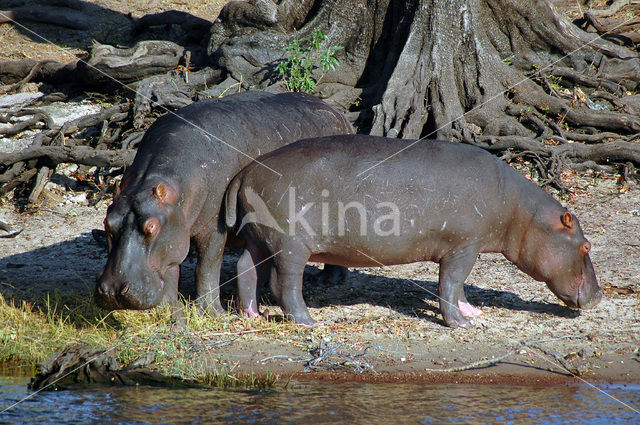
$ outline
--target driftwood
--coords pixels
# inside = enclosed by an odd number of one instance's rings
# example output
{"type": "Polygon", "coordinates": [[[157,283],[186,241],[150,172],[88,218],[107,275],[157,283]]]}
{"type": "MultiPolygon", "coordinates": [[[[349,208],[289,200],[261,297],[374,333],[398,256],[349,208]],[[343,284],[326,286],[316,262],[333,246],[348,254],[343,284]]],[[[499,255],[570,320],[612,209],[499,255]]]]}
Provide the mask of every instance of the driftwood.
{"type": "Polygon", "coordinates": [[[136,43],[132,48],[120,48],[95,42],[91,49],[91,55],[88,61],[81,64],[85,80],[91,84],[101,84],[105,82],[114,83],[120,85],[143,79],[149,76],[163,73],[177,68],[184,53],[184,47],[168,41],[149,40],[136,43]]]}
{"type": "Polygon", "coordinates": [[[35,391],[50,390],[61,390],[75,385],[92,384],[131,386],[136,385],[150,385],[181,388],[203,387],[194,381],[168,376],[152,371],[147,368],[153,361],[154,356],[146,356],[125,367],[121,366],[114,356],[112,349],[93,349],[85,345],[72,345],[67,347],[61,352],[54,355],[51,359],[38,365],[36,374],[29,384],[29,388],[35,391]]]}

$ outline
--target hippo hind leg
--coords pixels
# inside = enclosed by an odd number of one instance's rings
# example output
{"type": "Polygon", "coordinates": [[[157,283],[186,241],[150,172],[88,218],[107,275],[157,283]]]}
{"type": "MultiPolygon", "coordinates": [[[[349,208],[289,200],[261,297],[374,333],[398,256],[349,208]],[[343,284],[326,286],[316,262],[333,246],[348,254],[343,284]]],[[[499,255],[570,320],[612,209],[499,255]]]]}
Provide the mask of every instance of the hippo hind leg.
{"type": "Polygon", "coordinates": [[[297,261],[292,258],[285,258],[285,255],[280,254],[274,258],[274,265],[271,276],[270,283],[271,292],[283,310],[285,317],[299,324],[310,325],[316,324],[315,320],[311,318],[303,298],[302,291],[303,273],[307,258],[297,261]]]}
{"type": "MultiPolygon", "coordinates": [[[[455,327],[465,327],[472,324],[463,314],[460,308],[460,295],[463,290],[463,285],[471,270],[476,260],[478,253],[477,249],[468,248],[446,257],[440,259],[439,283],[440,306],[444,321],[448,326],[455,327]]],[[[463,296],[462,302],[468,304],[463,296]]]]}
{"type": "Polygon", "coordinates": [[[475,307],[470,304],[467,299],[464,292],[464,285],[461,285],[458,300],[458,305],[464,317],[474,317],[482,315],[482,310],[475,307]]]}

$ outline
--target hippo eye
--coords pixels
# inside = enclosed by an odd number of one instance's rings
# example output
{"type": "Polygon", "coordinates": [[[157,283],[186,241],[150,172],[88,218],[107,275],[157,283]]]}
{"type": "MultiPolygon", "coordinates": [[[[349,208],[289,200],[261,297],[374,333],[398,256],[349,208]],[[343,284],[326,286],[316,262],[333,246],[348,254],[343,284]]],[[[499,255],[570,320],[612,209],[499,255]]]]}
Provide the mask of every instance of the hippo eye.
{"type": "Polygon", "coordinates": [[[159,229],[160,225],[159,219],[155,217],[151,217],[145,221],[142,227],[142,230],[146,237],[152,237],[156,235],[159,229]]]}
{"type": "Polygon", "coordinates": [[[582,255],[586,255],[590,252],[591,246],[591,245],[588,241],[581,244],[580,249],[580,251],[582,255]]]}

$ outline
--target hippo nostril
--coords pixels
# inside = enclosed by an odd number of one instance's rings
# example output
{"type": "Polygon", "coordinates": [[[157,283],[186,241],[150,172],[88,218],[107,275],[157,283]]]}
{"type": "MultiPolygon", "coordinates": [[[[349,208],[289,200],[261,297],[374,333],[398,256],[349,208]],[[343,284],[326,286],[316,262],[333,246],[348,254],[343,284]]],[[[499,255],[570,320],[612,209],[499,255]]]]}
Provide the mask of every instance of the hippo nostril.
{"type": "Polygon", "coordinates": [[[129,291],[130,287],[131,286],[127,283],[124,283],[120,290],[120,294],[123,295],[124,295],[129,291]]]}

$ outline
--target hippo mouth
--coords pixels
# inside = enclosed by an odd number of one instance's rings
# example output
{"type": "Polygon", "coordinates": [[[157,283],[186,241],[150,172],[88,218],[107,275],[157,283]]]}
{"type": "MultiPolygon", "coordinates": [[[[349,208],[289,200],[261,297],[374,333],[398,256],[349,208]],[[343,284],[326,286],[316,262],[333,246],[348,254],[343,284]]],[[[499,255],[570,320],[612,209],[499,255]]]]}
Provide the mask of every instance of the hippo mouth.
{"type": "Polygon", "coordinates": [[[590,309],[594,307],[601,301],[602,297],[602,292],[599,287],[594,293],[588,294],[583,291],[584,286],[581,286],[578,292],[577,303],[577,307],[581,309],[590,309]]]}
{"type": "Polygon", "coordinates": [[[596,306],[601,300],[602,296],[602,292],[598,285],[590,285],[583,279],[575,292],[568,294],[554,290],[558,286],[550,285],[549,286],[557,297],[561,299],[568,307],[575,309],[590,309],[596,306]],[[593,290],[587,289],[593,287],[593,290]]]}
{"type": "Polygon", "coordinates": [[[156,306],[160,303],[146,302],[131,297],[127,297],[119,294],[114,297],[104,295],[97,290],[94,293],[94,298],[97,305],[101,308],[108,310],[146,310],[156,306]]]}
{"type": "Polygon", "coordinates": [[[123,283],[117,291],[108,293],[101,289],[100,285],[97,285],[94,294],[94,298],[97,305],[101,308],[108,310],[146,310],[159,306],[165,286],[164,280],[158,275],[159,289],[150,291],[147,289],[154,286],[147,284],[141,284],[133,285],[128,282],[123,283]]]}

